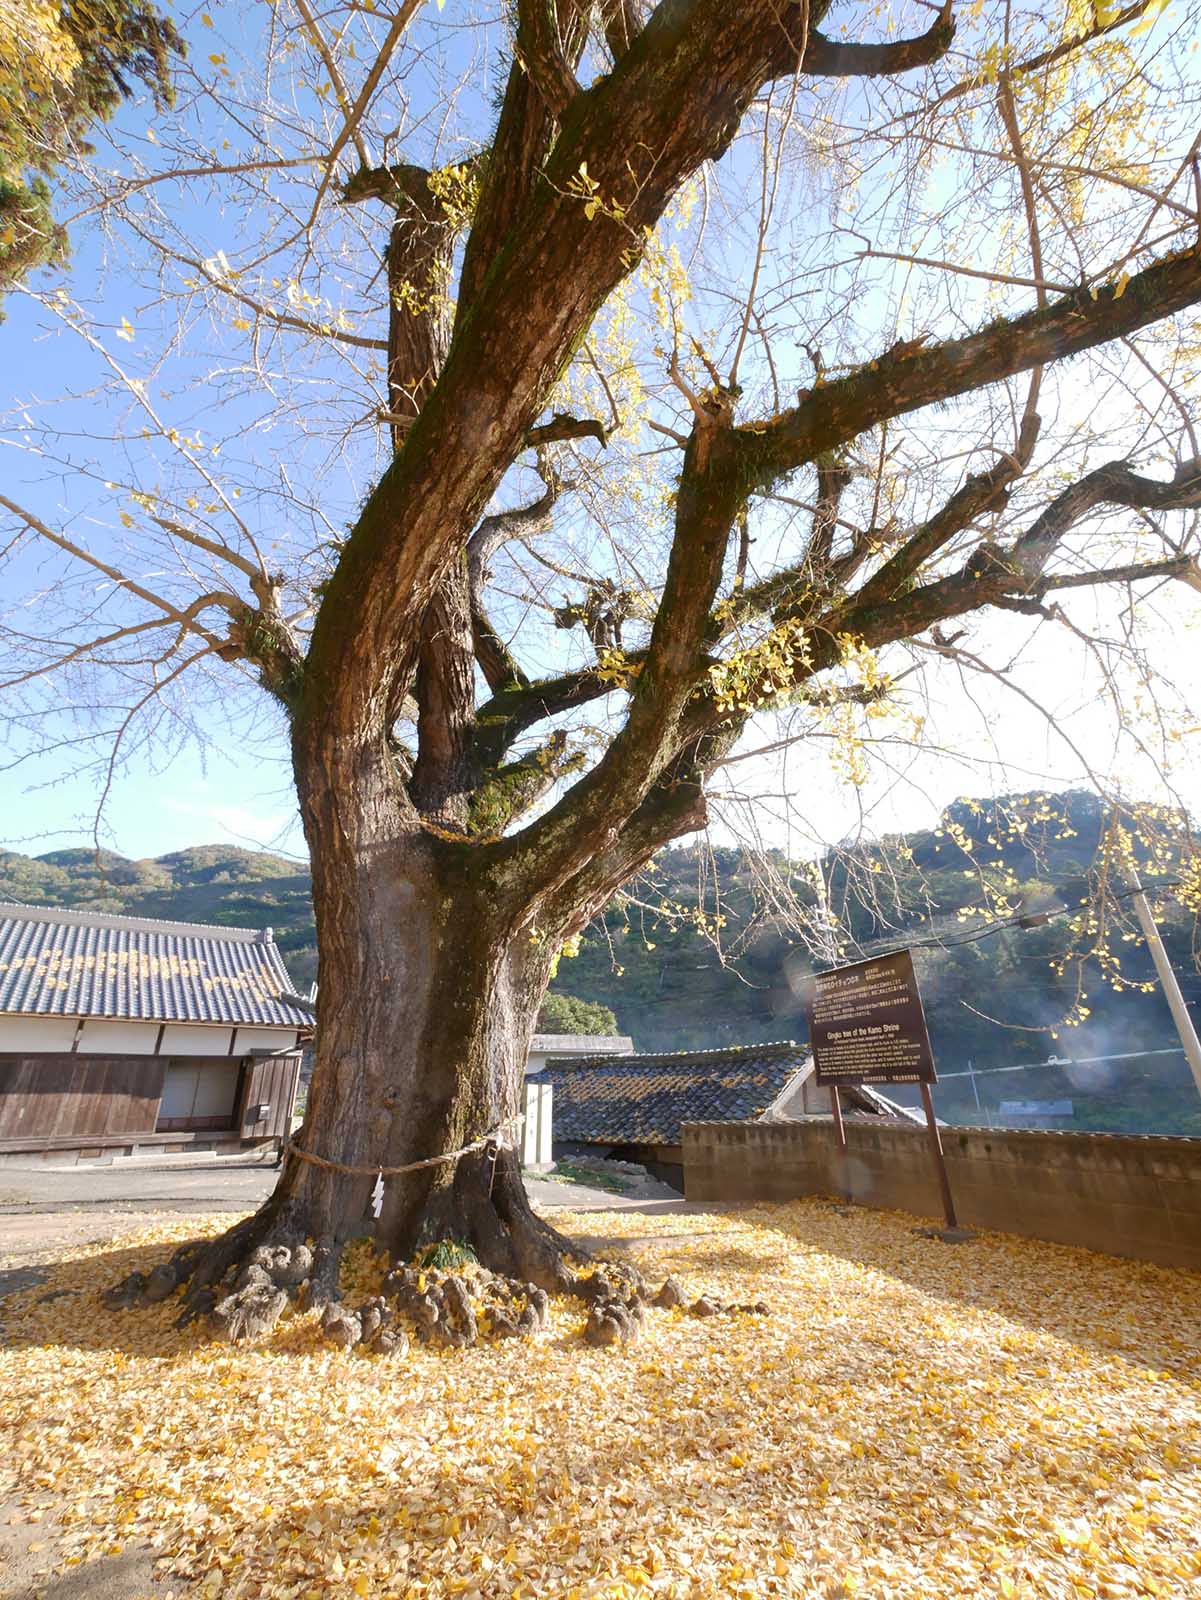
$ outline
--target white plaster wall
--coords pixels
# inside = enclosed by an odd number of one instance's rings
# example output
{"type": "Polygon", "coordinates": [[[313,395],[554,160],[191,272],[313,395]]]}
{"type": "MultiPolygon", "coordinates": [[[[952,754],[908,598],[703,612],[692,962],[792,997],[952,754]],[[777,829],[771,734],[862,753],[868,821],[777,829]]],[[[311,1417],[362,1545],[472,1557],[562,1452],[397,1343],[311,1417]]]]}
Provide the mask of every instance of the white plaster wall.
{"type": "Polygon", "coordinates": [[[766,1120],[793,1118],[806,1114],[830,1114],[830,1098],[828,1089],[818,1089],[811,1059],[793,1077],[768,1109],[766,1120]]]}
{"type": "Polygon", "coordinates": [[[212,1118],[228,1115],[232,1123],[241,1072],[239,1063],[227,1060],[211,1066],[170,1064],[167,1069],[159,1114],[160,1118],[212,1118]]]}
{"type": "Polygon", "coordinates": [[[164,1055],[211,1056],[230,1056],[233,1029],[224,1026],[176,1024],[168,1024],[165,1028],[160,1053],[164,1055]]]}
{"type": "Polygon", "coordinates": [[[67,1053],[71,1051],[78,1021],[72,1017],[34,1017],[0,1016],[0,1053],[67,1053]]]}
{"type": "Polygon", "coordinates": [[[521,1129],[520,1158],[522,1166],[549,1165],[553,1162],[552,1144],[553,1086],[549,1084],[530,1084],[525,1086],[524,1118],[521,1129]]]}
{"type": "Polygon", "coordinates": [[[84,1023],[77,1052],[83,1054],[154,1055],[160,1026],[156,1023],[88,1019],[84,1023]]]}
{"type": "Polygon", "coordinates": [[[244,1028],[238,1028],[234,1049],[235,1054],[242,1055],[254,1050],[288,1051],[295,1048],[297,1040],[297,1031],[277,1028],[244,1028]]]}

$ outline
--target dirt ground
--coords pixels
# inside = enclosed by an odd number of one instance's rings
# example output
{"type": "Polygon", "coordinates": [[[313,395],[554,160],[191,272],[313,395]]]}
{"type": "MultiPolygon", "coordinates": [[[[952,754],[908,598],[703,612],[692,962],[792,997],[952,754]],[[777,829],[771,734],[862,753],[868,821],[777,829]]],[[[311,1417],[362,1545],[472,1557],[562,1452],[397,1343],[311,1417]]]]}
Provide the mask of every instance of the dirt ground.
{"type": "Polygon", "coordinates": [[[0,1502],[0,1595],[5,1600],[152,1600],[168,1600],[169,1596],[181,1597],[186,1591],[176,1579],[171,1584],[156,1583],[154,1565],[157,1553],[147,1547],[127,1549],[51,1577],[48,1570],[56,1561],[59,1529],[51,1516],[32,1523],[13,1501],[0,1502]]]}

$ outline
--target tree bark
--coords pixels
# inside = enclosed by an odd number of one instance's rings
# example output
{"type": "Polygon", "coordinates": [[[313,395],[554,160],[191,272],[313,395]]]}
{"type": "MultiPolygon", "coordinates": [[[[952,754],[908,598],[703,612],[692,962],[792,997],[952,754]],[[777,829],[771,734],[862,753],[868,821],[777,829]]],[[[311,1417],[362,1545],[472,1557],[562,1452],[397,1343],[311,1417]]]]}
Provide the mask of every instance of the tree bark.
{"type": "MultiPolygon", "coordinates": [[[[533,1213],[524,1192],[516,1151],[524,1062],[560,936],[519,922],[520,910],[503,882],[476,865],[477,851],[423,826],[405,799],[385,748],[366,753],[328,747],[299,726],[295,741],[297,779],[312,858],[314,903],[321,956],[316,1061],[306,1113],[275,1190],[259,1211],[206,1247],[178,1253],[170,1288],[189,1283],[184,1319],[203,1313],[245,1280],[246,1268],[266,1250],[313,1250],[307,1303],[320,1305],[337,1298],[337,1267],[346,1242],[368,1234],[400,1263],[423,1245],[446,1237],[468,1244],[489,1269],[556,1293],[574,1287],[569,1261],[580,1252],[533,1213]],[[372,1196],[382,1168],[385,1174],[381,1215],[373,1217],[372,1196]]],[[[286,1303],[272,1288],[261,1324],[268,1327],[286,1303]]],[[[248,1331],[235,1320],[231,1337],[248,1331]]]]}

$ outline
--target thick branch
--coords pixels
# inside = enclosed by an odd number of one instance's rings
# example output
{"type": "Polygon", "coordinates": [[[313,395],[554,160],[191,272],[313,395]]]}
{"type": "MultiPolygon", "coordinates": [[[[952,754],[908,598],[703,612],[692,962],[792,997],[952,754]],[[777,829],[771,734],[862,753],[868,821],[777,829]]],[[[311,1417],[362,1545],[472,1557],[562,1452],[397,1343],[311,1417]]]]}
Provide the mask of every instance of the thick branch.
{"type": "Polygon", "coordinates": [[[1112,583],[1127,583],[1164,577],[1181,579],[1194,589],[1201,587],[1201,576],[1196,558],[1186,555],[1177,555],[1153,562],[1132,563],[1123,566],[1076,574],[1057,574],[1041,578],[1035,588],[1039,595],[1085,586],[1092,587],[1112,583]]]}
{"type": "MultiPolygon", "coordinates": [[[[467,241],[459,284],[459,320],[472,308],[486,277],[521,210],[530,198],[557,127],[553,110],[536,87],[520,60],[515,59],[511,67],[499,121],[488,158],[474,225],[467,241]]],[[[565,58],[570,67],[575,65],[586,34],[579,22],[579,8],[575,0],[556,0],[555,19],[558,38],[571,35],[573,49],[565,58]]]]}
{"type": "Polygon", "coordinates": [[[423,619],[422,637],[413,689],[418,708],[418,751],[409,785],[410,798],[421,812],[447,826],[462,826],[466,824],[468,797],[478,776],[472,756],[475,727],[474,641],[465,561],[445,576],[423,619]]]}
{"type": "MultiPolygon", "coordinates": [[[[609,902],[614,892],[672,840],[695,832],[707,825],[708,813],[703,780],[734,744],[741,730],[740,722],[728,720],[701,733],[688,732],[676,757],[608,844],[588,859],[577,874],[539,904],[539,922],[562,928],[564,937],[578,931],[609,902]]],[[[690,714],[687,723],[701,723],[690,714]]]]}
{"type": "Polygon", "coordinates": [[[989,604],[1038,599],[1053,589],[1161,576],[1189,577],[1192,560],[1182,555],[1161,563],[1149,563],[1082,574],[1043,576],[1045,564],[1070,526],[1102,502],[1160,510],[1189,508],[1201,504],[1201,462],[1186,463],[1167,484],[1144,478],[1119,461],[1095,470],[1056,498],[1028,532],[1008,552],[991,545],[980,546],[960,572],[915,588],[885,603],[864,603],[867,588],[838,616],[825,619],[814,637],[814,660],[819,663],[827,653],[820,639],[847,631],[873,647],[921,633],[935,624],[989,604]]]}
{"type": "Polygon", "coordinates": [[[492,514],[482,520],[468,544],[468,563],[474,597],[479,597],[489,576],[488,563],[496,552],[509,540],[521,537],[530,537],[549,530],[551,513],[563,486],[557,476],[548,471],[543,494],[527,505],[492,514]]]}
{"type": "Polygon", "coordinates": [[[543,494],[525,506],[493,514],[483,519],[467,546],[468,577],[475,657],[493,694],[509,686],[520,688],[528,687],[528,680],[489,623],[484,603],[484,590],[490,574],[488,568],[491,558],[504,543],[513,538],[527,537],[550,528],[551,513],[564,485],[551,465],[540,458],[545,488],[543,494]]]}
{"type": "MultiPolygon", "coordinates": [[[[558,120],[581,90],[569,60],[577,53],[565,38],[559,9],[554,0],[517,0],[517,48],[526,69],[548,109],[558,120]]],[[[569,14],[568,33],[575,20],[574,14],[569,14]]]]}
{"type": "Polygon", "coordinates": [[[562,778],[584,764],[584,752],[569,750],[567,736],[563,730],[555,730],[542,745],[519,760],[500,767],[483,775],[471,797],[469,811],[471,832],[486,839],[497,839],[520,816],[528,810],[562,778]]]}
{"type": "Polygon", "coordinates": [[[540,447],[553,443],[593,437],[603,446],[607,444],[608,437],[604,426],[596,419],[585,418],[579,419],[563,413],[556,413],[549,423],[538,425],[528,431],[525,442],[529,447],[540,447]]]}
{"type": "Polygon", "coordinates": [[[1163,483],[1136,474],[1125,461],[1117,461],[1094,470],[1059,495],[1015,545],[1012,554],[1012,567],[1022,576],[1030,579],[1041,574],[1064,534],[1080,518],[1100,503],[1155,510],[1182,509],[1201,506],[1201,460],[1182,463],[1171,482],[1163,483]]]}
{"type": "Polygon", "coordinates": [[[377,200],[396,207],[406,202],[419,208],[432,220],[441,212],[441,206],[429,187],[430,169],[408,162],[398,162],[387,166],[376,167],[364,165],[348,177],[343,186],[340,198],[344,204],[353,204],[368,200],[377,200]]]}
{"type": "Polygon", "coordinates": [[[577,872],[598,850],[606,848],[667,769],[679,748],[678,725],[707,663],[704,650],[730,529],[743,498],[730,450],[732,397],[719,393],[709,414],[698,416],[685,456],[676,501],[676,526],[665,581],[648,648],[632,696],[625,724],[597,766],[542,818],[503,845],[504,858],[528,888],[552,888],[577,872]]]}
{"type": "Polygon", "coordinates": [[[809,549],[810,560],[815,568],[823,568],[831,556],[837,525],[839,508],[843,494],[851,481],[852,474],[842,457],[835,451],[817,460],[817,499],[813,519],[809,549]]]}
{"type": "MultiPolygon", "coordinates": [[[[477,760],[482,767],[498,766],[514,742],[525,732],[536,724],[604,697],[615,689],[612,679],[603,675],[595,665],[548,679],[502,687],[479,711],[477,718],[477,760]]],[[[637,670],[643,657],[641,653],[632,653],[626,660],[631,671],[637,670]]]]}
{"type": "Polygon", "coordinates": [[[748,471],[761,486],[879,423],[1125,336],[1201,301],[1201,252],[1192,247],[1158,261],[1124,283],[1090,289],[1082,288],[1048,306],[1011,319],[1000,319],[978,332],[961,339],[920,347],[906,342],[849,375],[806,392],[799,405],[767,423],[742,427],[739,436],[748,471]]]}
{"type": "Polygon", "coordinates": [[[659,7],[611,74],[573,102],[548,161],[545,182],[533,182],[529,166],[512,169],[495,146],[467,252],[455,336],[444,370],[396,460],[372,493],[344,550],[314,626],[309,674],[312,707],[350,738],[371,738],[382,723],[389,685],[413,650],[415,626],[439,578],[466,544],[472,526],[520,448],[579,339],[610,291],[636,264],[631,242],[643,238],[685,177],[726,148],[748,103],[768,76],[796,69],[803,8],[758,1],[734,7],[721,0],[677,0],[659,7]],[[592,215],[571,186],[584,163],[605,208],[592,215]],[[505,195],[521,194],[520,214],[495,210],[498,184],[505,195]]]}
{"type": "Polygon", "coordinates": [[[938,512],[918,528],[900,549],[861,587],[856,596],[856,605],[871,606],[889,599],[929,560],[977,517],[1000,510],[1005,505],[1013,482],[1021,475],[1029,461],[1039,429],[1038,416],[1029,412],[1023,423],[1017,450],[1003,457],[984,473],[970,476],[938,512]]]}
{"type": "Polygon", "coordinates": [[[408,425],[417,416],[444,363],[450,340],[451,309],[447,289],[456,230],[441,200],[430,187],[430,172],[409,164],[387,170],[397,182],[390,199],[396,210],[385,259],[389,300],[388,385],[394,449],[400,449],[408,425]]]}
{"type": "MultiPolygon", "coordinates": [[[[799,688],[839,663],[839,635],[850,635],[873,649],[917,636],[940,623],[990,605],[1042,612],[1041,597],[1056,590],[1169,577],[1201,589],[1201,576],[1196,559],[1182,553],[1157,562],[1145,562],[1082,573],[1043,575],[1040,569],[1071,524],[1102,502],[1161,510],[1189,508],[1201,504],[1201,461],[1183,465],[1168,484],[1135,474],[1125,463],[1110,463],[1062,493],[1008,553],[988,544],[978,548],[961,571],[899,594],[891,581],[889,598],[880,598],[874,578],[846,604],[816,619],[794,651],[792,687],[799,688]]],[[[750,711],[729,712],[708,689],[691,700],[684,726],[696,732],[740,730],[750,711]]],[[[782,691],[778,663],[760,683],[748,682],[741,691],[745,705],[766,704],[782,691]]]]}
{"type": "Polygon", "coordinates": [[[494,629],[484,608],[473,598],[471,608],[472,635],[475,658],[490,689],[494,694],[508,688],[524,689],[528,687],[529,681],[511,653],[494,629]]]}
{"type": "MultiPolygon", "coordinates": [[[[447,290],[455,227],[423,168],[407,165],[388,170],[396,185],[391,201],[397,209],[386,255],[389,308],[388,398],[394,450],[399,451],[442,370],[450,340],[450,307],[447,290]]],[[[422,617],[412,688],[417,707],[417,752],[409,780],[409,796],[420,811],[443,826],[464,827],[467,821],[467,799],[476,775],[473,767],[475,626],[466,556],[442,575],[422,617]]],[[[399,663],[396,681],[388,687],[391,705],[408,690],[407,663],[399,663]]]]}
{"type": "Polygon", "coordinates": [[[845,43],[831,40],[815,29],[811,31],[802,65],[802,71],[814,76],[882,76],[915,69],[938,60],[950,46],[955,33],[951,0],[946,0],[934,26],[923,35],[911,39],[875,44],[845,43]]]}

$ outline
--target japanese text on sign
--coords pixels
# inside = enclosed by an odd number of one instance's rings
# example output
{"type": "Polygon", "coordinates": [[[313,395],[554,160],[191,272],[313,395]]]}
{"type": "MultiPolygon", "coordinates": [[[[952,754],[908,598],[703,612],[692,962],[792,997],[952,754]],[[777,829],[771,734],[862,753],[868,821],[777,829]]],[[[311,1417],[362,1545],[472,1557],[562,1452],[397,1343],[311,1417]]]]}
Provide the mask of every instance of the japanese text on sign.
{"type": "Polygon", "coordinates": [[[936,1072],[910,952],[903,951],[815,975],[808,1010],[809,1028],[818,1084],[824,1086],[861,1083],[935,1082],[936,1072]]]}

